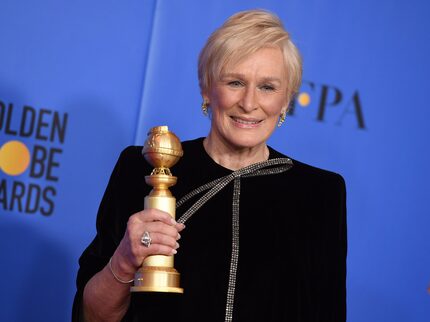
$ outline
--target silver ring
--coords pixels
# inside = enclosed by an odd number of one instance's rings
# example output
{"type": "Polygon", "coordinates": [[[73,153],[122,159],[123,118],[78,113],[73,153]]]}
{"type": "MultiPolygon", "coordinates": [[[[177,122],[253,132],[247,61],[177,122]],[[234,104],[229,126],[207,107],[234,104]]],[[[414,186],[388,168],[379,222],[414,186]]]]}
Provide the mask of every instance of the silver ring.
{"type": "Polygon", "coordinates": [[[141,238],[141,242],[144,246],[148,248],[149,247],[150,247],[152,240],[148,231],[144,231],[144,232],[141,238]]]}

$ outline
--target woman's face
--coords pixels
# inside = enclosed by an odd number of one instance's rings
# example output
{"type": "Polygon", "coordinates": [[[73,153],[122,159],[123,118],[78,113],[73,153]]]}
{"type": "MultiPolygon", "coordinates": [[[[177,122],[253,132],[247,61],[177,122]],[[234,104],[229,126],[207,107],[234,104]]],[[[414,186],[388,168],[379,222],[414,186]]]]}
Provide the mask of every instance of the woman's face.
{"type": "Polygon", "coordinates": [[[276,126],[282,111],[286,111],[288,105],[287,96],[287,86],[283,56],[280,48],[263,48],[254,53],[236,65],[227,66],[223,69],[219,80],[214,83],[207,93],[203,95],[212,110],[211,138],[227,147],[235,149],[258,148],[263,147],[276,126]]]}

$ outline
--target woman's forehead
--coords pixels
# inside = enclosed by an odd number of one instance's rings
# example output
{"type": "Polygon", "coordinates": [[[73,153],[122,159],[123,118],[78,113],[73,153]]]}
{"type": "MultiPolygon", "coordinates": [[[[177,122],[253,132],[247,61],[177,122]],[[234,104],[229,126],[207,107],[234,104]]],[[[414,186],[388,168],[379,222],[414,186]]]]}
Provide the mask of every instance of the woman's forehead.
{"type": "Polygon", "coordinates": [[[233,57],[224,63],[224,66],[219,71],[217,79],[218,78],[229,76],[245,76],[251,74],[258,74],[259,77],[269,80],[283,80],[286,75],[285,64],[282,51],[278,48],[269,47],[271,48],[263,48],[243,57],[233,57]]]}

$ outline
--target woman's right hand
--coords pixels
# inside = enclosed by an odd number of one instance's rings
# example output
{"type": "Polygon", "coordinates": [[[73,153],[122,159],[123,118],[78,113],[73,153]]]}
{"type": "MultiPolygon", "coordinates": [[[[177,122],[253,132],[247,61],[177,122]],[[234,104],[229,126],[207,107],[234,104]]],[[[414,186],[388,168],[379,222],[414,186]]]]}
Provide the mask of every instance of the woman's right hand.
{"type": "Polygon", "coordinates": [[[147,256],[154,255],[168,255],[166,256],[175,255],[179,246],[178,241],[180,237],[179,233],[184,229],[184,225],[176,222],[168,213],[155,209],[145,209],[131,216],[128,221],[126,231],[112,258],[112,268],[118,277],[124,280],[129,280],[133,278],[136,271],[142,265],[143,261],[147,256]],[[141,239],[145,231],[149,233],[151,240],[149,247],[142,244],[141,239]]]}

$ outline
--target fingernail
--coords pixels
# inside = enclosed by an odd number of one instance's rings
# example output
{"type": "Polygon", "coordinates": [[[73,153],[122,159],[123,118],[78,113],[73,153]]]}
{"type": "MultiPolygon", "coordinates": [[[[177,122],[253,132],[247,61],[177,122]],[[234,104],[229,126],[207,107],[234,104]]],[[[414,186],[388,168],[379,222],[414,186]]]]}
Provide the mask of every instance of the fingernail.
{"type": "Polygon", "coordinates": [[[182,236],[178,233],[176,240],[179,240],[181,237],[182,236]]]}
{"type": "Polygon", "coordinates": [[[177,250],[175,249],[173,249],[172,252],[172,254],[177,254],[177,250]]]}
{"type": "Polygon", "coordinates": [[[179,248],[179,244],[177,243],[176,242],[175,249],[179,248]]]}
{"type": "Polygon", "coordinates": [[[172,217],[171,222],[172,225],[176,225],[177,223],[172,217]]]}

